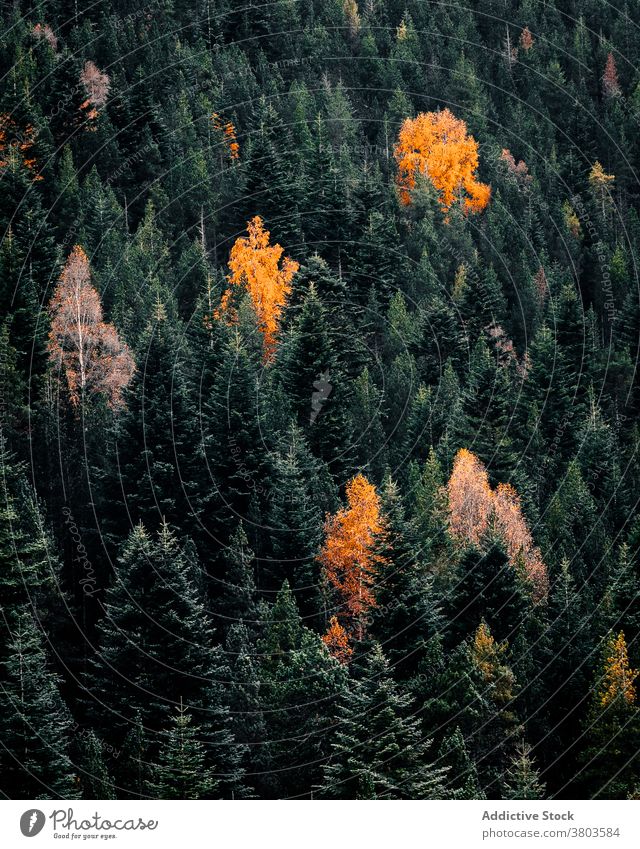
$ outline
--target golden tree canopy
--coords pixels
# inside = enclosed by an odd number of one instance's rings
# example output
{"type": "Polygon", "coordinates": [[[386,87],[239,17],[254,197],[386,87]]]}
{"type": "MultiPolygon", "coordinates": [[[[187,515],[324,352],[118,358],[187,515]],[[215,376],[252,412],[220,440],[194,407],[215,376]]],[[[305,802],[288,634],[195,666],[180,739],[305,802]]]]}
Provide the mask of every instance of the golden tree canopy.
{"type": "Polygon", "coordinates": [[[279,320],[288,295],[291,290],[291,281],[300,264],[283,254],[284,250],[279,244],[270,245],[270,232],[264,229],[263,222],[259,216],[255,216],[247,225],[248,237],[239,237],[231,249],[228,265],[231,273],[226,277],[231,285],[224,294],[219,308],[216,312],[216,317],[228,317],[235,319],[230,308],[230,301],[233,287],[242,287],[249,293],[257,316],[259,328],[263,335],[265,360],[269,360],[275,349],[279,320]]]}
{"type": "Polygon", "coordinates": [[[398,167],[398,180],[402,202],[406,205],[411,204],[411,191],[415,188],[417,176],[422,175],[428,178],[438,192],[442,209],[447,210],[457,201],[461,201],[465,212],[480,212],[488,205],[491,192],[490,186],[479,182],[476,175],[478,164],[478,145],[474,138],[468,134],[465,122],[456,118],[449,109],[436,112],[420,113],[415,119],[407,118],[402,125],[394,152],[398,167]]]}
{"type": "Polygon", "coordinates": [[[599,703],[603,708],[608,706],[619,698],[629,705],[635,704],[636,694],[634,682],[638,675],[638,671],[631,668],[629,663],[626,640],[623,631],[616,636],[612,634],[608,642],[604,670],[598,694],[599,703]]]}
{"type": "Polygon", "coordinates": [[[346,485],[347,507],[327,518],[325,525],[325,542],[318,558],[323,567],[324,578],[336,591],[341,603],[340,616],[356,634],[360,638],[363,632],[362,621],[363,614],[376,604],[372,589],[377,573],[377,567],[386,560],[375,550],[384,537],[385,531],[380,511],[380,501],[374,486],[362,474],[358,474],[346,485]]]}

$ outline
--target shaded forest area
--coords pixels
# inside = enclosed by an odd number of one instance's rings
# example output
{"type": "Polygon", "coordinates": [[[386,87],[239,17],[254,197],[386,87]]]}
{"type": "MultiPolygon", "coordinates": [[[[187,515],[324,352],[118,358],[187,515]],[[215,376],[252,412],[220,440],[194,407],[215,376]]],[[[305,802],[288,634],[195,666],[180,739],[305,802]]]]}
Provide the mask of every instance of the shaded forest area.
{"type": "Polygon", "coordinates": [[[291,0],[246,6],[225,0],[100,0],[85,4],[16,1],[2,5],[0,112],[0,342],[2,496],[0,505],[0,793],[7,798],[318,798],[639,798],[640,713],[635,678],[640,667],[639,352],[640,339],[638,179],[640,164],[640,6],[633,0],[620,9],[597,0],[478,0],[469,6],[431,0],[291,0]]]}

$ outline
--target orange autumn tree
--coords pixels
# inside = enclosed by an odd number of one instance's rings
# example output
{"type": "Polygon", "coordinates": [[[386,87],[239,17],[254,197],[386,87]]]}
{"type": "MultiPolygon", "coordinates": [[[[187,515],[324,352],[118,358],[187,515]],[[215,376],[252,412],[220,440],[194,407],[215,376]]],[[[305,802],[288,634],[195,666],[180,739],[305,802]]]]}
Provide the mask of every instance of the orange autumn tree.
{"type": "Polygon", "coordinates": [[[520,498],[514,487],[509,484],[499,484],[494,494],[493,501],[493,513],[497,529],[504,542],[510,562],[514,564],[521,562],[525,572],[534,589],[535,595],[539,598],[546,596],[548,589],[548,578],[546,569],[540,550],[534,544],[531,534],[521,510],[520,498]]]}
{"type": "Polygon", "coordinates": [[[465,122],[455,117],[449,109],[436,112],[420,113],[415,119],[407,118],[402,125],[394,152],[398,167],[398,181],[402,203],[408,206],[411,202],[411,191],[415,188],[418,175],[427,177],[439,194],[441,207],[446,211],[457,201],[461,202],[465,212],[480,212],[487,206],[491,192],[490,186],[479,182],[476,174],[478,166],[478,143],[468,134],[465,122]]]}
{"type": "Polygon", "coordinates": [[[48,348],[51,364],[64,371],[72,405],[76,406],[90,394],[101,394],[105,396],[110,407],[117,408],[123,405],[122,392],[129,383],[136,368],[128,347],[120,338],[114,326],[104,322],[102,307],[99,294],[91,284],[89,261],[83,249],[76,245],[68,258],[48,308],[51,321],[48,348]]]}
{"type": "MultiPolygon", "coordinates": [[[[36,172],[37,164],[31,152],[36,140],[36,132],[34,127],[29,124],[22,129],[10,115],[6,113],[0,116],[0,169],[6,167],[11,159],[15,162],[20,162],[32,172],[36,172]]],[[[43,179],[42,175],[36,173],[33,181],[39,181],[43,179]]]]}
{"type": "Polygon", "coordinates": [[[270,245],[270,232],[264,229],[263,222],[259,216],[255,216],[247,225],[248,237],[239,237],[231,249],[228,265],[231,273],[226,277],[231,286],[225,291],[215,317],[235,321],[236,315],[231,306],[231,298],[234,286],[245,289],[250,295],[257,317],[259,329],[263,333],[265,362],[271,359],[276,346],[276,339],[279,321],[287,297],[291,289],[291,281],[300,266],[297,262],[283,255],[284,250],[279,244],[270,245]]]}
{"type": "MultiPolygon", "coordinates": [[[[364,632],[364,616],[376,603],[372,589],[378,573],[378,568],[387,561],[377,550],[386,535],[384,523],[380,510],[380,501],[374,486],[360,473],[349,481],[346,488],[347,506],[332,516],[328,516],[325,525],[325,541],[318,558],[323,570],[323,578],[335,591],[339,600],[339,617],[345,625],[346,631],[357,639],[362,639],[364,632]]],[[[325,641],[330,647],[337,633],[331,634],[331,625],[325,641]]]]}
{"type": "Polygon", "coordinates": [[[485,466],[474,454],[466,449],[461,449],[455,457],[451,476],[447,486],[449,505],[449,529],[452,537],[463,544],[481,547],[488,531],[492,526],[502,539],[511,565],[522,569],[532,587],[534,597],[540,599],[546,596],[548,589],[548,579],[547,572],[540,550],[534,545],[532,537],[522,512],[520,499],[515,489],[509,484],[500,484],[494,491],[490,486],[485,466]]]}
{"type": "Polygon", "coordinates": [[[341,663],[346,664],[350,660],[353,650],[349,644],[349,638],[346,631],[340,624],[336,616],[332,616],[330,622],[329,627],[325,635],[321,638],[332,656],[341,663]]]}
{"type": "Polygon", "coordinates": [[[240,147],[237,139],[235,125],[231,122],[222,120],[218,113],[213,113],[211,117],[211,121],[215,130],[220,133],[231,160],[237,160],[239,157],[240,147]]]}

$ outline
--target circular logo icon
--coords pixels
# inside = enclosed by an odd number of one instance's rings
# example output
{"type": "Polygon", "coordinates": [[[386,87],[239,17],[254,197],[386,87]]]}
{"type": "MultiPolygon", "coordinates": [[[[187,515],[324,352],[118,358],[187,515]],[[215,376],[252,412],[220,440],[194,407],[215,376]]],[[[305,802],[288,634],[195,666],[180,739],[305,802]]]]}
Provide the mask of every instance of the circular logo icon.
{"type": "Polygon", "coordinates": [[[24,812],[20,820],[20,828],[23,835],[27,837],[33,837],[40,833],[40,832],[44,826],[46,818],[44,813],[38,809],[31,809],[24,812]]]}

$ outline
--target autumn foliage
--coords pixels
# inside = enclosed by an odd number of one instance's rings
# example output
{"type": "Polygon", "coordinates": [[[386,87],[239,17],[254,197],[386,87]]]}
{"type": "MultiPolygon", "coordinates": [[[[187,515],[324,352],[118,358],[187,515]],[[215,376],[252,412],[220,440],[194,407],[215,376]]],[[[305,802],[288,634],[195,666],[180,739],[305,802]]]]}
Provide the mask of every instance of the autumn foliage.
{"type": "Polygon", "coordinates": [[[75,246],[65,265],[49,306],[51,325],[48,348],[50,360],[55,367],[63,369],[72,403],[75,407],[89,394],[103,394],[112,408],[117,408],[123,405],[122,392],[132,378],[135,368],[133,359],[127,345],[121,341],[114,326],[104,322],[99,294],[91,284],[88,258],[80,246],[75,246]]]}
{"type": "Polygon", "coordinates": [[[512,701],[514,694],[514,676],[506,661],[508,647],[506,643],[497,643],[485,621],[482,621],[476,630],[471,647],[471,656],[475,665],[482,675],[486,683],[491,685],[493,699],[497,702],[505,705],[512,701]]]}
{"type": "Polygon", "coordinates": [[[265,360],[269,360],[275,349],[279,320],[288,295],[291,290],[291,281],[300,264],[283,255],[284,250],[279,244],[270,245],[270,233],[264,229],[262,218],[255,216],[248,224],[248,237],[239,237],[231,249],[228,265],[231,273],[227,277],[230,287],[225,291],[215,317],[235,321],[235,315],[231,305],[231,298],[234,287],[243,288],[249,293],[257,316],[259,327],[263,335],[265,360]]]}
{"type": "Polygon", "coordinates": [[[58,40],[51,27],[47,24],[37,23],[32,30],[33,37],[39,40],[44,39],[50,46],[54,52],[57,50],[58,44],[58,40]]]}
{"type": "MultiPolygon", "coordinates": [[[[37,165],[36,161],[31,152],[36,139],[36,131],[32,125],[27,125],[23,130],[10,115],[5,113],[0,116],[0,169],[7,166],[11,157],[15,157],[30,171],[35,172],[37,165]]],[[[44,178],[39,174],[34,175],[34,182],[44,178]]]]}
{"type": "Polygon", "coordinates": [[[240,147],[237,139],[235,127],[233,123],[229,121],[223,121],[218,113],[212,113],[211,120],[214,129],[221,134],[227,149],[230,159],[236,161],[239,157],[240,147]]]}
{"type": "Polygon", "coordinates": [[[608,706],[620,699],[629,705],[635,704],[636,694],[634,682],[638,675],[638,671],[632,669],[629,663],[626,640],[623,631],[616,636],[612,634],[607,644],[605,662],[604,673],[600,683],[598,694],[598,701],[603,708],[608,706]]]}
{"type": "Polygon", "coordinates": [[[349,644],[349,638],[347,632],[338,621],[337,616],[332,616],[330,622],[329,627],[326,633],[322,636],[322,640],[333,657],[340,662],[344,664],[348,663],[353,651],[349,644]]]}
{"type": "Polygon", "coordinates": [[[418,175],[426,176],[438,192],[442,209],[447,210],[457,201],[461,202],[465,212],[480,212],[488,205],[491,191],[490,186],[478,181],[476,175],[478,164],[478,143],[468,134],[465,122],[455,117],[449,109],[437,112],[420,113],[415,119],[407,118],[402,125],[394,152],[398,167],[398,181],[402,203],[408,206],[411,202],[411,191],[415,188],[418,175]]]}
{"type": "Polygon", "coordinates": [[[479,459],[471,452],[466,449],[461,449],[456,456],[448,485],[449,507],[449,525],[451,534],[454,538],[462,540],[471,545],[479,546],[489,528],[493,505],[493,494],[490,486],[486,469],[479,459]]]}
{"type": "Polygon", "coordinates": [[[606,98],[615,98],[621,96],[621,90],[619,82],[615,60],[613,54],[609,51],[607,58],[604,72],[602,80],[603,86],[603,93],[606,98]]]}
{"type": "Polygon", "coordinates": [[[325,541],[318,558],[323,568],[323,578],[336,591],[340,607],[339,618],[345,623],[347,631],[358,639],[362,638],[364,631],[363,617],[376,604],[372,589],[380,566],[387,562],[377,549],[385,537],[384,521],[381,516],[379,498],[374,487],[361,473],[350,480],[346,487],[347,507],[328,517],[325,523],[325,541]]]}
{"type": "Polygon", "coordinates": [[[529,186],[533,179],[528,170],[528,167],[523,160],[517,162],[509,149],[503,149],[501,152],[500,160],[507,174],[520,188],[525,189],[529,186]]]}
{"type": "Polygon", "coordinates": [[[527,26],[522,31],[519,40],[520,46],[526,53],[532,48],[534,44],[534,40],[531,32],[527,26]]]}
{"type": "Polygon", "coordinates": [[[90,60],[85,63],[82,71],[80,75],[80,82],[85,90],[86,98],[80,107],[88,120],[90,129],[96,129],[93,125],[98,116],[100,109],[106,104],[111,85],[109,77],[106,73],[100,71],[93,61],[90,60]]]}
{"type": "Polygon", "coordinates": [[[448,485],[449,509],[449,528],[452,537],[465,544],[481,547],[488,530],[493,527],[503,540],[511,565],[522,568],[533,589],[535,597],[539,599],[546,596],[548,588],[547,572],[539,549],[534,545],[532,537],[522,512],[520,499],[515,489],[509,484],[500,484],[494,491],[490,486],[486,469],[480,460],[471,452],[462,448],[456,456],[448,485]]]}

